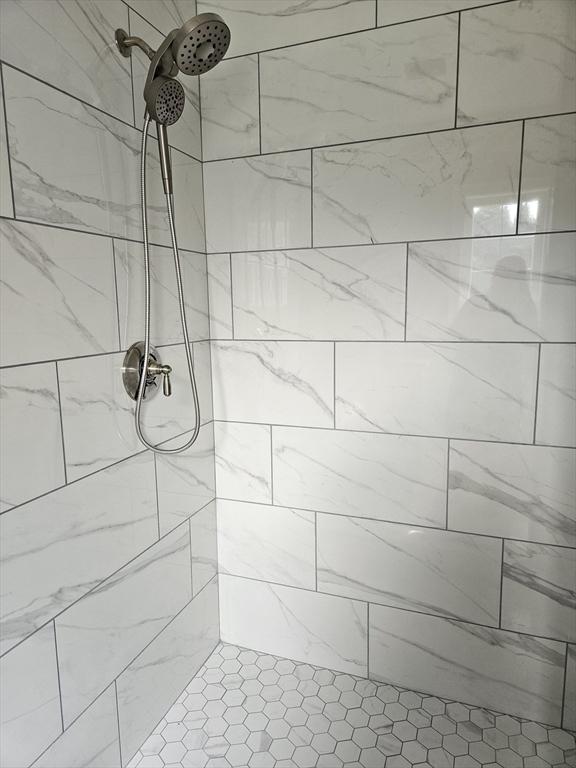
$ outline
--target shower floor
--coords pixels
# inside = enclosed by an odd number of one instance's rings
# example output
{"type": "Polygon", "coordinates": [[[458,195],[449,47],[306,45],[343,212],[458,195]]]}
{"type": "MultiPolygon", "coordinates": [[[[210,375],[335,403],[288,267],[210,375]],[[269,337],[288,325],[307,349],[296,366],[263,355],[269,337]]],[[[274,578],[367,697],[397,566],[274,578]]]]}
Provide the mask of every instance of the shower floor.
{"type": "Polygon", "coordinates": [[[221,643],[129,763],[129,768],[230,768],[332,768],[479,768],[539,768],[576,766],[575,738],[572,733],[479,708],[328,670],[221,643]]]}

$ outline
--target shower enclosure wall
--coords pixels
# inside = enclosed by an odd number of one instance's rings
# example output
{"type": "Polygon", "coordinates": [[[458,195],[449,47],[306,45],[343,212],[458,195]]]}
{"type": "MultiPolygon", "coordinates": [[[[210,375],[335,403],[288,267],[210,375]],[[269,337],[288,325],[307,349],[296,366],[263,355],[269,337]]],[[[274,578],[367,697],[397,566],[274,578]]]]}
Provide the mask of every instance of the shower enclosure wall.
{"type": "MultiPolygon", "coordinates": [[[[2,436],[1,577],[2,766],[124,766],[221,638],[229,642],[576,730],[575,314],[576,4],[569,0],[233,0],[2,0],[1,294],[2,436]],[[146,60],[120,57],[113,44],[118,26],[156,46],[170,30],[205,10],[219,13],[232,31],[227,59],[199,80],[183,77],[187,112],[170,130],[178,234],[203,424],[198,441],[186,454],[168,457],[141,452],[120,373],[124,351],[143,334],[143,272],[138,179],[146,60]]],[[[149,436],[164,444],[194,427],[155,139],[149,157],[153,320],[151,340],[174,369],[172,398],[155,397],[144,414],[149,436]]]]}

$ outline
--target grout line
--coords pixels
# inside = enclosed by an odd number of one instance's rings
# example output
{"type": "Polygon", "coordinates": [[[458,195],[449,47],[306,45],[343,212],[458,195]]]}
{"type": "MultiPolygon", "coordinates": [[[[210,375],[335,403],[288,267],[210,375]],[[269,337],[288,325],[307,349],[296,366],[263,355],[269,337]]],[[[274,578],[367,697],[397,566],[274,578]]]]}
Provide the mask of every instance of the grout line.
{"type": "Polygon", "coordinates": [[[500,575],[499,606],[498,627],[502,630],[502,615],[503,593],[504,564],[505,539],[502,537],[501,550],[501,571],[500,575]]]}
{"type": "Polygon", "coordinates": [[[6,142],[6,151],[8,167],[9,180],[12,204],[12,213],[14,218],[16,218],[16,206],[14,190],[12,167],[12,160],[10,148],[6,102],[6,91],[4,81],[4,67],[0,64],[0,84],[2,88],[2,104],[0,105],[3,111],[3,119],[6,142]]]}
{"type": "Polygon", "coordinates": [[[270,466],[271,470],[270,479],[270,493],[271,503],[274,507],[274,463],[273,440],[273,427],[274,426],[270,425],[270,466]]]}
{"type": "Polygon", "coordinates": [[[334,429],[336,429],[336,341],[333,344],[333,419],[334,429]]]}
{"type": "Polygon", "coordinates": [[[258,51],[257,56],[257,83],[258,105],[258,116],[259,138],[259,154],[262,155],[262,130],[261,107],[261,71],[260,58],[260,54],[258,51]]]}
{"type": "Polygon", "coordinates": [[[122,758],[122,746],[121,733],[119,711],[118,690],[117,681],[115,678],[114,683],[115,698],[116,708],[117,724],[118,734],[118,741],[120,760],[120,766],[124,765],[122,758]]]}
{"type": "Polygon", "coordinates": [[[449,499],[450,477],[450,458],[451,442],[450,437],[447,442],[447,451],[446,455],[447,459],[446,486],[446,514],[445,527],[448,532],[449,528],[449,499]]]}
{"type": "Polygon", "coordinates": [[[535,395],[534,418],[533,445],[536,445],[537,425],[538,406],[539,394],[539,384],[541,364],[541,354],[542,344],[538,344],[538,353],[536,371],[536,382],[535,395]]]}
{"type": "Polygon", "coordinates": [[[367,678],[370,679],[370,601],[367,604],[367,665],[366,663],[367,671],[367,678]]]}
{"type": "Polygon", "coordinates": [[[377,29],[378,29],[378,0],[374,0],[375,6],[375,19],[374,28],[377,29]]]}
{"type": "MultiPolygon", "coordinates": [[[[132,102],[132,108],[133,122],[134,128],[137,128],[136,123],[136,112],[134,82],[134,76],[133,57],[131,54],[129,57],[130,69],[130,86],[132,102]]],[[[127,24],[128,34],[132,35],[131,26],[130,9],[128,5],[126,13],[127,19],[127,24]]]]}
{"type": "Polygon", "coordinates": [[[160,30],[138,11],[133,8],[126,0],[121,0],[127,8],[129,12],[131,11],[142,19],[148,24],[156,30],[160,35],[165,36],[165,33],[160,30]]]}
{"type": "Polygon", "coordinates": [[[232,258],[232,254],[230,253],[228,254],[229,260],[229,268],[230,290],[229,294],[230,296],[231,323],[231,329],[232,339],[236,338],[235,337],[234,306],[233,276],[232,258]]]}
{"type": "Polygon", "coordinates": [[[460,58],[461,34],[461,19],[462,13],[458,12],[457,39],[456,64],[455,98],[454,117],[454,128],[458,128],[458,102],[459,80],[460,58]]]}
{"type": "Polygon", "coordinates": [[[111,238],[112,252],[112,259],[114,276],[115,290],[116,316],[117,322],[118,344],[118,352],[122,351],[122,346],[120,325],[119,296],[117,273],[117,265],[115,241],[114,238],[111,238]]]}
{"type": "Polygon", "coordinates": [[[318,516],[318,512],[314,512],[314,539],[315,543],[314,556],[315,587],[315,591],[318,591],[318,529],[317,524],[318,516]]]}
{"type": "Polygon", "coordinates": [[[190,561],[190,583],[192,599],[194,598],[194,583],[193,568],[194,560],[193,556],[192,537],[192,525],[191,521],[193,517],[198,513],[196,512],[191,515],[187,520],[188,524],[188,537],[189,541],[190,561]]]}
{"type": "MultiPolygon", "coordinates": [[[[59,367],[58,362],[55,362],[55,369],[59,412],[60,426],[60,430],[62,445],[62,454],[63,462],[64,482],[65,486],[69,485],[68,479],[68,475],[66,455],[65,440],[63,424],[63,415],[61,391],[60,386],[59,367]]],[[[50,491],[42,495],[47,495],[53,491],[50,491]]]]}
{"type": "Polygon", "coordinates": [[[409,243],[406,243],[406,250],[405,281],[405,289],[404,296],[405,300],[404,325],[404,330],[403,339],[405,343],[407,339],[407,325],[408,303],[408,281],[409,259],[409,243]]]}
{"type": "Polygon", "coordinates": [[[56,634],[56,627],[54,617],[51,621],[53,631],[55,654],[57,677],[59,695],[59,699],[61,720],[62,734],[65,730],[64,724],[63,709],[63,702],[61,681],[60,672],[60,667],[58,650],[58,646],[56,634]]]}
{"type": "Polygon", "coordinates": [[[566,693],[568,673],[568,665],[569,645],[567,642],[565,650],[564,673],[562,692],[561,711],[559,728],[563,728],[564,719],[565,715],[566,703],[566,693]]]}
{"type": "Polygon", "coordinates": [[[314,150],[310,148],[310,246],[313,250],[314,246],[314,161],[314,150]]]}
{"type": "Polygon", "coordinates": [[[158,455],[155,453],[153,453],[153,465],[154,483],[155,489],[156,509],[157,525],[158,541],[161,537],[160,516],[159,491],[158,484],[157,461],[158,455]]]}
{"type": "Polygon", "coordinates": [[[522,120],[520,151],[519,166],[518,189],[517,201],[516,222],[515,231],[517,236],[519,233],[521,207],[522,181],[524,147],[525,131],[526,120],[522,120]]]}

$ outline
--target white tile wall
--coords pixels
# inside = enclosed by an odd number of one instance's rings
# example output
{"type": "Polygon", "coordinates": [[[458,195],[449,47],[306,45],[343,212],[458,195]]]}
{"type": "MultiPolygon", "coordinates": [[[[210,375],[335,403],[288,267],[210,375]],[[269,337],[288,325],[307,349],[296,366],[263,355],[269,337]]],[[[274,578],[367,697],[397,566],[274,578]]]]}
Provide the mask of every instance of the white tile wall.
{"type": "Polygon", "coordinates": [[[263,503],[271,503],[271,431],[268,425],[214,422],[215,442],[216,488],[218,497],[263,503]]]}
{"type": "Polygon", "coordinates": [[[213,500],[191,517],[190,522],[191,551],[192,561],[192,580],[193,594],[195,597],[218,572],[217,529],[216,500],[213,500]]]}
{"type": "Polygon", "coordinates": [[[2,102],[0,110],[0,215],[11,217],[14,215],[12,198],[12,192],[10,172],[5,122],[4,99],[4,94],[2,81],[0,79],[0,98],[2,102]]]}
{"type": "Polygon", "coordinates": [[[563,727],[572,730],[576,730],[576,646],[570,644],[567,648],[566,671],[565,706],[564,712],[563,727]]]}
{"type": "Polygon", "coordinates": [[[576,349],[575,345],[549,344],[541,347],[540,370],[538,392],[538,407],[535,442],[550,445],[576,447],[576,349]]]}
{"type": "Polygon", "coordinates": [[[210,338],[215,339],[221,339],[232,338],[233,334],[232,321],[231,292],[231,270],[229,254],[210,254],[207,258],[209,304],[210,324],[210,338]]]}

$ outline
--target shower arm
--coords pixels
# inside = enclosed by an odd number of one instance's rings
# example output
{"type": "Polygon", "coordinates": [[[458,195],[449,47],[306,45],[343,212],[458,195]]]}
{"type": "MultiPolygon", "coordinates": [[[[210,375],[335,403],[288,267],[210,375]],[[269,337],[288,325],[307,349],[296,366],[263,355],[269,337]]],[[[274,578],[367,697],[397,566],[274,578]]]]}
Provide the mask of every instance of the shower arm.
{"type": "Polygon", "coordinates": [[[131,53],[131,48],[136,46],[142,50],[151,61],[153,59],[156,52],[153,48],[146,43],[142,38],[134,36],[130,36],[122,29],[117,29],[115,36],[117,46],[121,54],[125,57],[130,57],[131,53]]]}

